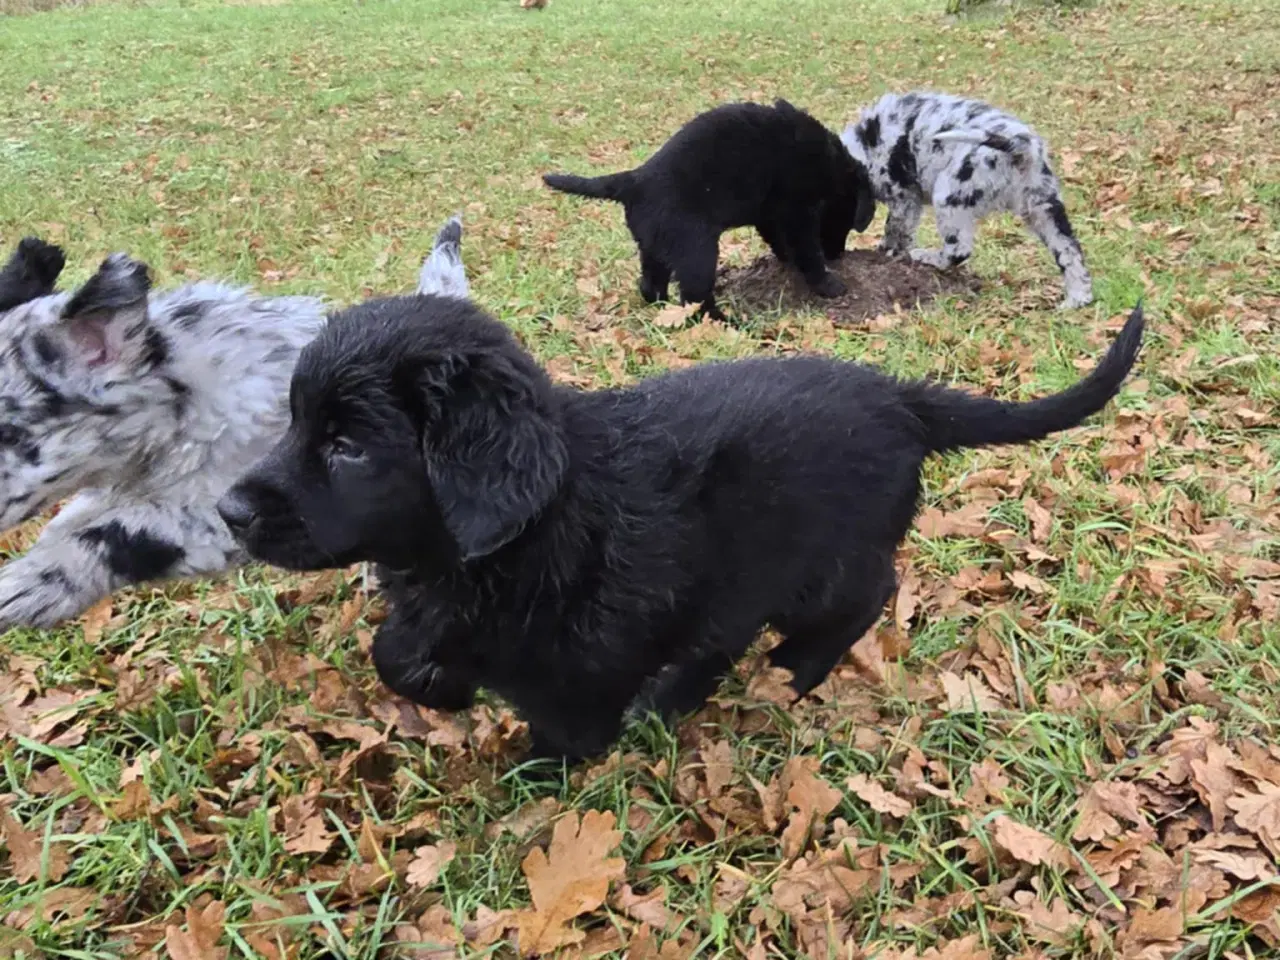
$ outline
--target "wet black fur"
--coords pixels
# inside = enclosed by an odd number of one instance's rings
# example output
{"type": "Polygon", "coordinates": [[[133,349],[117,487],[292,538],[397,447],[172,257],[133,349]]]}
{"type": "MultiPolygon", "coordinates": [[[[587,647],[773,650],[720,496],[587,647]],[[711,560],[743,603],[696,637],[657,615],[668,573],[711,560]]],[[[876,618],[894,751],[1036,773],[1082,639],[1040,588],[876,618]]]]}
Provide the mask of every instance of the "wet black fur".
{"type": "Polygon", "coordinates": [[[642,272],[639,291],[648,303],[666,299],[669,284],[674,274],[684,303],[699,303],[708,314],[719,316],[714,297],[719,235],[730,228],[754,226],[779,260],[795,265],[814,292],[827,297],[841,295],[846,287],[825,265],[843,254],[849,232],[866,230],[875,212],[875,199],[867,172],[843,147],[838,137],[810,115],[781,99],[772,106],[750,103],[721,105],[692,119],[639,168],[596,178],[549,174],[543,180],[555,189],[584,196],[615,200],[625,205],[627,224],[639,248],[642,272]]]}
{"type": "Polygon", "coordinates": [[[6,311],[27,302],[53,293],[57,279],[65,264],[65,256],[60,248],[34,237],[27,237],[20,240],[11,257],[0,270],[0,311],[6,311]]]}
{"type": "Polygon", "coordinates": [[[375,560],[390,603],[372,650],[379,676],[396,692],[427,707],[462,709],[481,685],[507,697],[530,723],[537,755],[578,758],[605,751],[642,687],[669,665],[642,703],[667,716],[697,707],[767,623],[785,637],[770,659],[794,672],[794,689],[809,692],[877,618],[895,586],[893,558],[916,513],[922,461],[933,452],[985,444],[1026,442],[1075,425],[1108,403],[1131,369],[1143,338],[1140,306],[1093,373],[1063,393],[1027,403],[1006,403],[922,382],[899,382],[869,367],[813,356],[703,364],[619,389],[588,392],[554,385],[505,327],[465,301],[417,297],[372,301],[339,314],[301,354],[291,387],[292,424],[279,444],[224,497],[219,513],[255,558],[289,568],[309,570],[375,560]]]}

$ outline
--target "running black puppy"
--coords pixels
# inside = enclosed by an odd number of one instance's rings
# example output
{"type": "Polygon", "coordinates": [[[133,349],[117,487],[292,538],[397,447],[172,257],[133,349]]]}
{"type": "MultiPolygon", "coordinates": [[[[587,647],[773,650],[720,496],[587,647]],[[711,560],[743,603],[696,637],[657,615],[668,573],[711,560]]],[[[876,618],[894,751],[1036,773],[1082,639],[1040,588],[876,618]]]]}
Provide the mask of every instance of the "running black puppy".
{"type": "Polygon", "coordinates": [[[814,292],[827,298],[844,294],[846,285],[826,268],[826,261],[840,258],[850,230],[865,231],[875,212],[874,192],[866,168],[848,153],[837,135],[808,114],[780,98],[772,107],[749,102],[719,106],[692,119],[638,169],[592,178],[547,173],[543,181],[558,191],[621,202],[641,257],[640,293],[647,302],[665,300],[673,272],[684,303],[700,303],[705,313],[720,319],[714,298],[719,236],[729,228],[753,226],[780,261],[796,266],[814,292]]]}
{"type": "Polygon", "coordinates": [[[796,692],[808,693],[876,620],[895,586],[893,557],[916,512],[922,462],[931,453],[976,445],[1027,442],[1079,424],[1116,394],[1136,359],[1144,328],[1139,307],[1093,373],[1061,394],[1025,403],[1006,403],[923,382],[901,382],[867,367],[820,357],[764,358],[701,365],[620,389],[590,392],[557,387],[504,327],[467,301],[421,296],[374,301],[340,312],[302,352],[291,385],[292,424],[280,442],[218,504],[221,516],[255,558],[291,569],[319,569],[375,560],[390,603],[372,650],[379,676],[396,692],[425,706],[462,709],[481,685],[507,697],[531,724],[536,755],[575,759],[602,752],[617,735],[625,709],[661,670],[649,705],[666,716],[699,706],[766,623],[785,636],[771,662],[793,671],[796,692]]]}

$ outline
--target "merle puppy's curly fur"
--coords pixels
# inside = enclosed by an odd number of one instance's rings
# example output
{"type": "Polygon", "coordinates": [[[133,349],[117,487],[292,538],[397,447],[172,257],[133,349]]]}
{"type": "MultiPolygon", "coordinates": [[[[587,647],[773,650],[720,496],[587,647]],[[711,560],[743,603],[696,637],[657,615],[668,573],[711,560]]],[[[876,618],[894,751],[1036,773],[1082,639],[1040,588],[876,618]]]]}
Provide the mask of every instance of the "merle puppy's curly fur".
{"type": "Polygon", "coordinates": [[[719,318],[714,296],[719,236],[729,228],[754,226],[781,262],[795,265],[815,293],[830,298],[845,293],[845,285],[825,264],[842,256],[850,230],[864,231],[874,217],[875,197],[866,169],[843,148],[839,137],[807,113],[780,99],[772,106],[753,103],[726,104],[694,117],[641,166],[629,171],[592,178],[555,174],[544,175],[545,182],[558,191],[621,202],[641,257],[640,293],[648,303],[665,300],[672,274],[679,284],[682,303],[700,303],[704,312],[719,318]]]}
{"type": "MultiPolygon", "coordinates": [[[[316,297],[263,297],[251,291],[204,280],[154,292],[146,265],[115,253],[73,294],[54,290],[65,256],[57,247],[30,236],[21,241],[0,271],[0,531],[6,530],[67,499],[28,552],[0,565],[0,632],[16,626],[48,627],[77,616],[104,596],[126,585],[219,573],[244,561],[244,555],[213,509],[220,495],[280,437],[288,418],[287,389],[298,351],[325,323],[327,306],[316,297]]],[[[420,291],[465,298],[468,285],[460,255],[461,221],[453,217],[441,230],[418,278],[420,291]]]]}
{"type": "Polygon", "coordinates": [[[893,557],[916,512],[922,461],[933,452],[986,444],[1027,442],[1078,424],[1115,396],[1138,355],[1144,327],[1140,306],[1094,371],[1065,392],[1026,403],[1002,402],[923,382],[901,382],[868,367],[814,356],[704,364],[620,389],[586,391],[557,387],[504,326],[468,302],[423,296],[372,301],[337,314],[301,355],[291,385],[291,422],[282,440],[218,504],[225,523],[257,559],[292,569],[317,569],[375,560],[390,603],[372,650],[379,676],[397,693],[431,708],[460,709],[481,685],[506,696],[530,723],[536,755],[581,759],[608,747],[627,709],[650,682],[647,706],[666,716],[697,707],[767,623],[783,635],[771,662],[793,671],[796,692],[808,693],[877,618],[895,586],[893,557]]]}
{"type": "Polygon", "coordinates": [[[984,102],[935,92],[919,91],[902,94],[887,94],[862,111],[857,123],[848,125],[841,138],[852,155],[866,166],[879,200],[888,205],[888,217],[880,250],[944,269],[963,263],[972,253],[978,225],[983,217],[1002,210],[1016,214],[1045,245],[1063,274],[1065,289],[1062,308],[1080,307],[1092,302],[1092,282],[1079,244],[1062,201],[1060,184],[1050,166],[1048,144],[1024,122],[984,102]],[[913,247],[924,204],[933,204],[942,245],[939,250],[913,247]]]}

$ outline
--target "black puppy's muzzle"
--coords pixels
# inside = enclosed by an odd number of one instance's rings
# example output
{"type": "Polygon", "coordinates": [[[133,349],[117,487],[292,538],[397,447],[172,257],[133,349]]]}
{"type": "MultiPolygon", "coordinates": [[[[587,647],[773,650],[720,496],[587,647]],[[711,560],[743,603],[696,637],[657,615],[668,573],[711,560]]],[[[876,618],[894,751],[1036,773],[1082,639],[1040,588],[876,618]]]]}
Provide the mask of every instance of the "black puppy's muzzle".
{"type": "Polygon", "coordinates": [[[261,525],[261,515],[256,504],[249,498],[240,486],[235,486],[218,501],[216,508],[221,519],[235,538],[242,543],[251,540],[261,525]]]}

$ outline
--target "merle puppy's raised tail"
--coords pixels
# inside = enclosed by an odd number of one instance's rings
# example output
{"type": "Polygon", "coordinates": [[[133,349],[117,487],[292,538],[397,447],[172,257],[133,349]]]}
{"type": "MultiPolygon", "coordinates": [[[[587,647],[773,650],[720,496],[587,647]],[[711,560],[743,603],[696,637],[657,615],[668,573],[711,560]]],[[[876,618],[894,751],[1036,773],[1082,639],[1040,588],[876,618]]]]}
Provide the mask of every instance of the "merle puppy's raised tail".
{"type": "Polygon", "coordinates": [[[1135,362],[1141,347],[1144,328],[1144,313],[1139,301],[1112,346],[1089,375],[1065,391],[1029,402],[1013,403],[965,393],[948,387],[922,382],[906,383],[902,388],[903,400],[925,427],[927,442],[932,451],[941,452],[958,448],[1033,441],[1075,426],[1101,409],[1116,395],[1135,362]]]}

